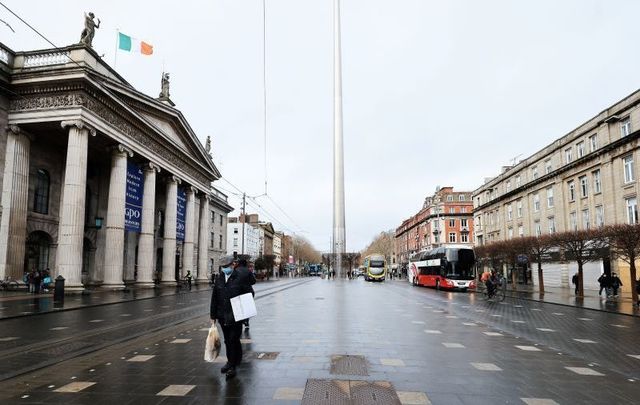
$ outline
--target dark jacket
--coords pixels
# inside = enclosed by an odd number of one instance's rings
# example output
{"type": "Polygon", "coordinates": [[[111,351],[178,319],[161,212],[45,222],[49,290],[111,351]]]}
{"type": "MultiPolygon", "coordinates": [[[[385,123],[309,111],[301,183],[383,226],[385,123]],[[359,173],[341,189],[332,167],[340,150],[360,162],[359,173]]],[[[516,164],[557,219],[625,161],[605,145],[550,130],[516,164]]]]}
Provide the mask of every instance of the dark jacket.
{"type": "Polygon", "coordinates": [[[252,286],[256,281],[255,275],[244,267],[235,268],[225,284],[225,276],[222,271],[215,277],[210,308],[210,315],[211,319],[215,319],[224,324],[231,324],[235,322],[230,301],[231,298],[247,293],[254,293],[252,286]]]}

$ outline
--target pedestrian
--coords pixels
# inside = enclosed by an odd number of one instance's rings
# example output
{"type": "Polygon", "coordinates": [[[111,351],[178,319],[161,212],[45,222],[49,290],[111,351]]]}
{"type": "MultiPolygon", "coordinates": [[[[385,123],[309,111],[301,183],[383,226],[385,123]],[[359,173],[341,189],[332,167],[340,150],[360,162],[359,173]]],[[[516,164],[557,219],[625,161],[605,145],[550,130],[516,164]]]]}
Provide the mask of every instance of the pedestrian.
{"type": "Polygon", "coordinates": [[[188,289],[191,290],[192,286],[192,278],[193,278],[190,270],[188,270],[186,276],[185,274],[185,278],[188,284],[188,289]]]}
{"type": "MultiPolygon", "coordinates": [[[[639,278],[636,282],[636,287],[635,285],[636,290],[636,294],[640,296],[640,280],[639,278]]],[[[636,305],[640,307],[640,299],[639,301],[635,303],[636,305]]]]}
{"type": "Polygon", "coordinates": [[[618,289],[623,285],[616,273],[612,273],[611,279],[611,283],[612,293],[614,297],[618,297],[618,289]]]}
{"type": "Polygon", "coordinates": [[[248,270],[248,268],[240,265],[234,268],[235,260],[233,256],[226,256],[221,259],[220,263],[221,269],[216,278],[213,288],[210,310],[210,317],[212,321],[220,324],[223,334],[228,362],[221,368],[221,373],[225,374],[227,379],[235,377],[236,373],[236,368],[240,363],[242,359],[242,349],[240,338],[242,331],[242,321],[236,321],[233,314],[230,299],[243,294],[253,292],[252,285],[256,283],[255,275],[248,270]]]}
{"type": "Polygon", "coordinates": [[[27,276],[27,280],[29,287],[29,293],[34,293],[35,285],[35,267],[32,267],[31,271],[29,272],[27,276]]]}
{"type": "Polygon", "coordinates": [[[41,272],[36,269],[35,268],[34,278],[33,276],[34,289],[34,293],[39,294],[40,292],[40,286],[42,279],[42,277],[41,272]]]}
{"type": "Polygon", "coordinates": [[[611,281],[609,276],[607,273],[603,273],[597,280],[600,286],[599,292],[599,296],[601,295],[603,290],[605,291],[605,295],[608,295],[608,288],[610,287],[611,281]]]}
{"type": "Polygon", "coordinates": [[[575,286],[575,290],[574,288],[575,295],[578,295],[579,293],[579,276],[577,272],[573,275],[572,280],[572,282],[575,286]]]}

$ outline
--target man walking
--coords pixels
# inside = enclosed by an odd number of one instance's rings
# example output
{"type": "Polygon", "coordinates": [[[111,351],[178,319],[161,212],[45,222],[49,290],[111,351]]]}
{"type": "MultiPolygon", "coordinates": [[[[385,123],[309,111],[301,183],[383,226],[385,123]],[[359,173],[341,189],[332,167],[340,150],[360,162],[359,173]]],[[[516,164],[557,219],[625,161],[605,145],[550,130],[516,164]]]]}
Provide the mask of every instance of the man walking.
{"type": "Polygon", "coordinates": [[[572,282],[574,285],[575,286],[574,290],[576,297],[579,293],[579,276],[577,272],[573,275],[572,280],[572,282]]]}
{"type": "Polygon", "coordinates": [[[234,264],[235,260],[233,256],[224,256],[220,262],[221,270],[215,279],[210,308],[210,318],[215,322],[219,322],[223,333],[228,362],[222,367],[221,372],[226,374],[227,380],[236,376],[236,366],[241,363],[242,355],[242,349],[240,339],[242,331],[242,321],[236,321],[233,314],[230,299],[243,294],[253,292],[252,286],[256,281],[254,274],[249,271],[246,267],[237,266],[234,270],[234,264]]]}

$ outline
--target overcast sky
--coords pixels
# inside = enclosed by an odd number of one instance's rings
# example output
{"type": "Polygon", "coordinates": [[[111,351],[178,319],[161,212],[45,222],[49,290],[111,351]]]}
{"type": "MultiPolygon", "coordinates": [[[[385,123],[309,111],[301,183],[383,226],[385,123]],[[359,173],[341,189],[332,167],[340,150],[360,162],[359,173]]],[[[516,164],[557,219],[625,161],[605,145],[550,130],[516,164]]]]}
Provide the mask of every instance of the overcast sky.
{"type": "MultiPolygon", "coordinates": [[[[437,185],[472,191],[519,155],[523,159],[640,87],[639,2],[631,0],[440,1],[420,0],[342,0],[342,33],[347,251],[362,250],[379,231],[394,228],[419,209],[425,196],[433,193],[437,185]]],[[[171,73],[171,97],[202,140],[212,135],[214,160],[226,179],[252,196],[264,193],[264,164],[262,78],[262,0],[158,1],[99,1],[1,0],[59,46],[77,42],[83,26],[83,12],[93,11],[103,22],[94,39],[94,47],[113,67],[117,30],[155,45],[153,57],[118,52],[117,71],[141,92],[157,97],[162,69],[171,73]]],[[[255,199],[270,215],[249,205],[248,212],[256,212],[279,228],[305,235],[320,250],[328,250],[332,226],[332,0],[267,0],[267,169],[268,193],[287,214],[287,218],[268,198],[255,199]]],[[[0,18],[10,23],[16,34],[0,25],[0,40],[14,50],[46,49],[49,45],[0,7],[0,18]]],[[[239,198],[231,193],[230,204],[239,208],[239,198]]],[[[226,190],[236,191],[222,180],[216,184],[226,190]]]]}

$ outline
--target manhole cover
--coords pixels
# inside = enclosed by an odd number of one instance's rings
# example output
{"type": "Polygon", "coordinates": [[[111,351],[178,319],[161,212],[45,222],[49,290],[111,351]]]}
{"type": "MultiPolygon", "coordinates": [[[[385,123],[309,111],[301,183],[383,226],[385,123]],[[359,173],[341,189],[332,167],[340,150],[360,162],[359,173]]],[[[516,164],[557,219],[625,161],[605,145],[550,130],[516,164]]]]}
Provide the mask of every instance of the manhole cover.
{"type": "Polygon", "coordinates": [[[384,381],[368,382],[370,381],[350,381],[350,389],[352,404],[357,405],[384,404],[387,405],[401,405],[401,403],[394,388],[391,383],[384,381]]]}
{"type": "Polygon", "coordinates": [[[331,359],[331,364],[330,373],[332,374],[351,375],[355,375],[368,376],[367,363],[364,356],[350,355],[334,355],[331,359]]]}
{"type": "Polygon", "coordinates": [[[348,405],[351,403],[349,389],[349,381],[335,380],[308,379],[306,384],[301,404],[304,405],[329,404],[334,405],[348,405]]]}
{"type": "Polygon", "coordinates": [[[249,352],[246,357],[249,360],[253,359],[260,360],[272,360],[276,359],[279,353],[280,352],[249,352]]]}

